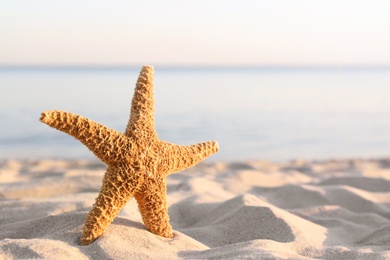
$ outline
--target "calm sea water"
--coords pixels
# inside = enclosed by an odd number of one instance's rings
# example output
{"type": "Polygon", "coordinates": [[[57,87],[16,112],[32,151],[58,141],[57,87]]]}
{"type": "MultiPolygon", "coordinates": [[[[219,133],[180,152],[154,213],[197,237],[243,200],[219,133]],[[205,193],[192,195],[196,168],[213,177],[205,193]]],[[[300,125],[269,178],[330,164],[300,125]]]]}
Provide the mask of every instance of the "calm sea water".
{"type": "MultiPolygon", "coordinates": [[[[390,69],[197,69],[169,69],[156,67],[155,72],[155,92],[156,126],[160,139],[179,144],[189,144],[209,140],[217,140],[220,145],[220,152],[209,160],[238,160],[251,159],[282,160],[295,158],[312,159],[323,159],[339,157],[381,157],[390,155],[390,69]]],[[[44,110],[59,109],[83,115],[120,131],[124,130],[128,120],[130,104],[139,70],[130,68],[84,69],[4,69],[0,70],[0,158],[93,158],[92,154],[78,141],[39,122],[40,113],[44,110]]]]}

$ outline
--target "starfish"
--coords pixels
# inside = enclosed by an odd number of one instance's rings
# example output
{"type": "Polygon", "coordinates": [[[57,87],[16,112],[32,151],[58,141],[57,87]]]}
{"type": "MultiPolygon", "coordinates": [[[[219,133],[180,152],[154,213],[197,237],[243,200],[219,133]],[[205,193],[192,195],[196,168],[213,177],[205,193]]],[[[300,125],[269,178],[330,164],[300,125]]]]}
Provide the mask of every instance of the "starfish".
{"type": "Polygon", "coordinates": [[[44,111],[41,115],[40,121],[56,129],[66,133],[74,137],[82,143],[108,166],[102,181],[102,186],[93,206],[86,219],[80,241],[81,246],[90,244],[103,234],[110,224],[129,200],[134,196],[137,202],[144,224],[149,231],[157,235],[168,238],[173,238],[172,228],[169,222],[166,194],[166,178],[169,174],[181,171],[196,164],[212,154],[218,151],[218,142],[210,141],[188,146],[176,145],[160,140],[157,135],[154,123],[154,105],[153,88],[154,68],[150,66],[143,66],[137,81],[131,105],[130,118],[124,133],[114,130],[82,116],[58,110],[44,111]]]}

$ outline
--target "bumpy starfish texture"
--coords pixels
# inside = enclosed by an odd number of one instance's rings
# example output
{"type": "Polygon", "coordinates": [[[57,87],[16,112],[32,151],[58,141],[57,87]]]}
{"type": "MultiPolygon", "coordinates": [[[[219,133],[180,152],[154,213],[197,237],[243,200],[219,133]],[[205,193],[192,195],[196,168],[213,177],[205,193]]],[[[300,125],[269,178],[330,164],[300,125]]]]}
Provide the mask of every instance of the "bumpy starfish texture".
{"type": "Polygon", "coordinates": [[[153,84],[154,70],[152,66],[144,66],[141,71],[136,85],[134,95],[132,100],[130,118],[124,134],[76,114],[57,110],[43,112],[41,116],[40,121],[50,126],[75,137],[85,145],[102,161],[108,166],[105,174],[100,192],[86,220],[80,242],[81,245],[87,245],[91,243],[104,233],[107,228],[131,197],[135,197],[144,223],[147,229],[153,233],[168,238],[173,237],[168,212],[166,197],[166,178],[169,174],[183,170],[196,164],[219,150],[217,142],[211,141],[188,146],[175,145],[158,139],[154,124],[154,109],[153,84]]]}

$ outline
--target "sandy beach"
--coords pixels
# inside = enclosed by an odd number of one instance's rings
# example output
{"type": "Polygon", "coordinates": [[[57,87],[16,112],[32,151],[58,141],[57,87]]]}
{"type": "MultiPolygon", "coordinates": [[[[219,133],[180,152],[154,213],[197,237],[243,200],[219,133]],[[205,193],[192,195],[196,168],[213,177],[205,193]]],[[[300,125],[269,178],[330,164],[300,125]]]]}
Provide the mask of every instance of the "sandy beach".
{"type": "Polygon", "coordinates": [[[35,161],[17,160],[3,160],[0,164],[0,259],[171,259],[390,259],[390,158],[377,159],[348,159],[320,161],[307,161],[299,160],[274,163],[265,161],[217,162],[204,162],[192,168],[168,177],[168,200],[171,223],[174,229],[174,238],[169,239],[156,236],[145,229],[135,201],[131,200],[109,227],[106,233],[89,246],[82,246],[78,244],[83,224],[100,188],[105,165],[95,160],[39,160],[35,161]]]}

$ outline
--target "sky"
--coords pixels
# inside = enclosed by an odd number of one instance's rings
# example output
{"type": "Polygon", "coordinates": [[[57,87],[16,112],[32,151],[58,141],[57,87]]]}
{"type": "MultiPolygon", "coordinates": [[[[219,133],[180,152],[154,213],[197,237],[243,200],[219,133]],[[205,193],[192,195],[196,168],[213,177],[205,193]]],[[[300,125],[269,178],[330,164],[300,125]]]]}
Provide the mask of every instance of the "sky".
{"type": "Polygon", "coordinates": [[[386,0],[242,0],[199,0],[195,1],[169,0],[128,1],[76,0],[59,1],[51,0],[0,0],[0,65],[137,65],[142,64],[165,65],[217,65],[304,66],[308,65],[353,66],[390,66],[390,1],[386,0]]]}

